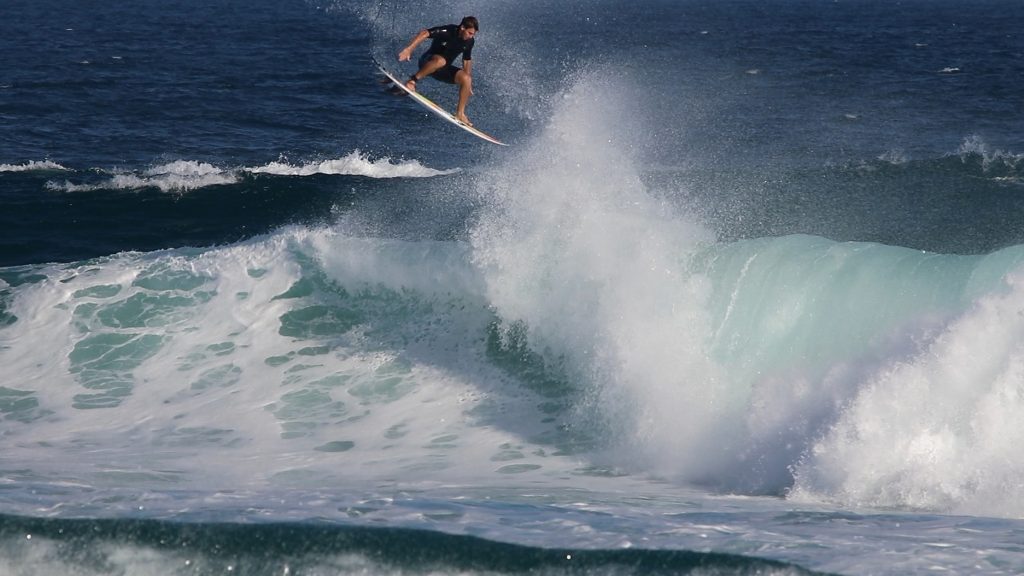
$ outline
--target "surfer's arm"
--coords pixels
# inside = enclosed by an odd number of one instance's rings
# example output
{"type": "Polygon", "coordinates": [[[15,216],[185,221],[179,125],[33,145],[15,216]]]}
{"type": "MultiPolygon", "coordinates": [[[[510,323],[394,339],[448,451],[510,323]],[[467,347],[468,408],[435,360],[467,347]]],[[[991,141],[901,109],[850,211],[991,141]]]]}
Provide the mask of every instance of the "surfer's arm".
{"type": "Polygon", "coordinates": [[[463,59],[463,69],[467,75],[473,76],[472,75],[472,62],[471,58],[470,60],[463,59]]]}
{"type": "Polygon", "coordinates": [[[430,33],[428,29],[423,29],[414,37],[408,46],[398,53],[398,61],[407,61],[411,59],[412,51],[421,43],[429,37],[430,33]]]}

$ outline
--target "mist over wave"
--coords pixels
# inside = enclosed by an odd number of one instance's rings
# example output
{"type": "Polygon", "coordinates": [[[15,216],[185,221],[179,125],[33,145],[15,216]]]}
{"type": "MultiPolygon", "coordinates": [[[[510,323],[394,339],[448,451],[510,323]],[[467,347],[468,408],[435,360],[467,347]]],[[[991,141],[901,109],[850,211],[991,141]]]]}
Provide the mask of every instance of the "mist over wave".
{"type": "MultiPolygon", "coordinates": [[[[583,80],[568,91],[539,138],[483,185],[483,195],[493,199],[473,233],[474,258],[486,276],[488,299],[508,325],[525,324],[532,347],[585,385],[590,395],[578,409],[581,420],[596,421],[604,434],[648,457],[645,466],[660,466],[666,456],[688,462],[707,462],[715,457],[702,448],[711,440],[707,423],[721,416],[714,403],[717,368],[705,355],[702,341],[710,329],[706,306],[710,287],[705,276],[691,274],[687,263],[699,247],[715,240],[710,231],[650,196],[641,182],[630,152],[641,147],[633,132],[620,122],[613,128],[598,119],[617,115],[624,105],[614,84],[583,80]],[[669,421],[682,422],[687,429],[673,435],[663,428],[669,421]]],[[[604,76],[599,70],[585,77],[604,76]]]]}

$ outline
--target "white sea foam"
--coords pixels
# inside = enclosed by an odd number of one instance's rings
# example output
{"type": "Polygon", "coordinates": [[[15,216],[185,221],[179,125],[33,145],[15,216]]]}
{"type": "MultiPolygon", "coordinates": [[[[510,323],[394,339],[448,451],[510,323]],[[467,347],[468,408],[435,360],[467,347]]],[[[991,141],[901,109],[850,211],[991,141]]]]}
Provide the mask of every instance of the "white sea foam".
{"type": "Polygon", "coordinates": [[[1019,480],[1024,474],[1024,459],[1017,440],[1024,435],[1024,388],[1024,313],[1024,279],[1015,275],[1007,278],[1007,291],[980,297],[970,309],[953,319],[919,354],[881,367],[860,390],[839,419],[798,468],[794,497],[808,499],[824,498],[849,506],[894,507],[1019,517],[1024,514],[1024,487],[1019,480]]]}
{"type": "Polygon", "coordinates": [[[980,136],[975,135],[965,139],[961,144],[956,153],[960,158],[965,160],[972,155],[976,155],[982,157],[982,165],[985,170],[1004,167],[1015,169],[1024,162],[1024,154],[1010,152],[993,148],[980,136]]]}
{"type": "Polygon", "coordinates": [[[494,316],[482,300],[465,245],[348,238],[336,231],[292,229],[238,245],[206,251],[176,250],[150,254],[122,254],[81,266],[38,266],[33,273],[46,279],[18,286],[6,311],[19,319],[0,333],[0,360],[6,368],[4,386],[21,400],[0,443],[6,462],[32,462],[33,472],[75,482],[237,486],[353,481],[357,478],[431,477],[463,480],[495,474],[564,474],[577,463],[523,448],[523,437],[553,433],[557,424],[535,410],[537,400],[489,362],[482,346],[494,316]]]}
{"type": "MultiPolygon", "coordinates": [[[[483,172],[476,189],[486,205],[468,243],[355,238],[344,231],[290,229],[232,247],[117,256],[76,266],[41,266],[42,282],[14,285],[5,312],[19,319],[0,333],[0,362],[11,377],[3,387],[32,394],[0,440],[0,450],[13,462],[32,462],[34,472],[89,476],[127,481],[194,485],[201,476],[215,483],[320,483],[360,477],[468,478],[492,474],[569,475],[578,458],[627,470],[743,490],[782,492],[797,475],[791,498],[1020,516],[1024,462],[1012,452],[1024,362],[1023,282],[1000,280],[1022,260],[1018,249],[983,258],[943,256],[905,249],[798,236],[720,244],[704,226],[660,202],[643,185],[634,160],[642,127],[595,122],[629,106],[606,74],[594,73],[568,91],[538,139],[483,172]],[[588,428],[610,446],[596,454],[552,455],[531,438],[555,433],[562,422],[537,410],[538,399],[488,357],[483,345],[494,325],[525,329],[531,350],[580,390],[567,428],[588,428]]],[[[219,175],[219,168],[186,162],[163,165],[139,177],[219,175]]],[[[282,164],[281,172],[319,173],[320,166],[282,164]]],[[[992,153],[976,142],[962,153],[992,153]]]]}
{"type": "Polygon", "coordinates": [[[21,164],[0,164],[0,172],[13,172],[36,171],[64,171],[68,169],[57,163],[47,160],[43,161],[32,161],[21,164]]]}
{"type": "MultiPolygon", "coordinates": [[[[375,178],[424,178],[455,173],[458,169],[448,170],[435,170],[422,165],[418,160],[395,162],[388,158],[372,159],[367,155],[357,150],[341,158],[297,164],[281,161],[255,167],[223,168],[209,163],[190,160],[180,160],[156,166],[141,172],[121,171],[100,182],[84,184],[67,181],[49,181],[46,185],[48,189],[66,192],[79,192],[103,189],[132,190],[147,188],[157,188],[164,192],[187,192],[212,186],[227,185],[239,182],[245,174],[270,174],[286,176],[337,175],[351,175],[375,178]]],[[[41,165],[23,169],[58,169],[60,165],[46,166],[41,165]]]]}
{"type": "Polygon", "coordinates": [[[246,168],[247,172],[295,176],[308,176],[317,174],[336,175],[354,175],[375,178],[407,178],[412,177],[423,178],[451,174],[458,170],[437,170],[423,166],[419,161],[413,160],[394,162],[389,158],[380,158],[375,160],[357,149],[342,158],[298,164],[293,164],[286,162],[273,162],[263,166],[246,168]]]}
{"type": "Polygon", "coordinates": [[[48,189],[66,192],[80,192],[101,189],[131,190],[154,187],[164,192],[185,192],[211,186],[233,184],[239,180],[238,172],[234,170],[225,170],[208,163],[194,161],[180,160],[150,168],[141,173],[124,172],[115,174],[110,178],[101,182],[92,184],[77,184],[67,181],[62,182],[51,181],[46,184],[48,189]]]}
{"type": "Polygon", "coordinates": [[[224,249],[120,255],[75,266],[40,266],[31,271],[47,279],[8,287],[5,312],[19,319],[0,332],[0,354],[8,394],[17,394],[0,447],[9,463],[30,462],[34,473],[75,481],[199,486],[305,484],[412,475],[442,480],[523,474],[545,479],[571,474],[576,458],[662,476],[779,491],[796,468],[795,499],[1019,516],[1022,493],[1013,481],[1024,469],[1011,444],[1020,434],[1018,384],[1024,371],[1023,282],[999,280],[1024,258],[1019,249],[980,258],[931,255],[912,250],[799,236],[718,245],[705,228],[657,202],[642,186],[623,143],[588,119],[606,114],[613,90],[603,89],[601,103],[586,99],[594,86],[580,92],[572,92],[539,140],[481,178],[480,192],[491,201],[469,243],[352,238],[341,230],[290,229],[224,249]],[[537,410],[538,398],[486,356],[481,344],[495,322],[527,325],[529,344],[582,388],[569,428],[596,425],[612,450],[563,458],[526,439],[554,434],[561,422],[537,410]]]}
{"type": "Polygon", "coordinates": [[[942,510],[1024,513],[1017,505],[1024,494],[1010,479],[1024,473],[1024,460],[1009,453],[1010,440],[1024,432],[1011,416],[1021,412],[1015,386],[1024,370],[1021,316],[1024,289],[1015,280],[1011,296],[997,296],[1003,275],[1021,265],[1020,249],[985,257],[943,256],[874,244],[838,243],[806,235],[717,245],[708,230],[659,204],[642,185],[621,132],[610,133],[595,119],[616,116],[616,90],[598,72],[569,91],[539,140],[490,173],[479,189],[490,204],[472,234],[473,256],[485,281],[487,299],[508,327],[521,322],[533,349],[591,391],[578,400],[577,426],[594,422],[622,448],[594,457],[631,470],[721,486],[729,490],[783,492],[800,469],[794,498],[824,495],[851,505],[912,506],[942,510]],[[980,308],[961,323],[950,320],[974,305],[980,308]],[[922,415],[905,416],[923,405],[922,415]]]}
{"type": "Polygon", "coordinates": [[[897,149],[892,149],[878,156],[878,160],[895,165],[904,165],[908,163],[909,159],[907,155],[904,151],[897,149]]]}
{"type": "Polygon", "coordinates": [[[565,94],[540,139],[486,179],[480,188],[491,206],[473,233],[474,256],[486,280],[488,300],[506,322],[525,324],[532,347],[555,364],[563,363],[573,379],[590,389],[591,405],[581,407],[580,421],[595,420],[625,448],[614,462],[651,471],[687,472],[681,475],[696,478],[719,466],[720,451],[706,448],[723,441],[715,423],[735,419],[734,407],[722,401],[718,367],[707,357],[705,341],[710,332],[706,310],[709,284],[702,275],[689,273],[688,258],[714,237],[699,224],[677,214],[650,195],[641,182],[631,152],[643,127],[619,124],[613,129],[601,119],[624,116],[619,112],[629,106],[603,72],[592,72],[565,94]]]}

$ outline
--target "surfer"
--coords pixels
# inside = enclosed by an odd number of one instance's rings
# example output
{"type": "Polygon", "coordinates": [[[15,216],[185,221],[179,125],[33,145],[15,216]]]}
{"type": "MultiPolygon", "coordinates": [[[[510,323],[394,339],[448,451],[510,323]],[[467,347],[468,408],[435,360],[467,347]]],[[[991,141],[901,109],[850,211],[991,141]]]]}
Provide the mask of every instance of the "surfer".
{"type": "Polygon", "coordinates": [[[419,70],[409,78],[405,85],[410,91],[415,91],[417,82],[428,76],[459,87],[458,103],[455,114],[456,118],[468,125],[472,125],[465,113],[465,109],[472,91],[472,51],[475,36],[479,29],[478,19],[472,16],[464,17],[459,25],[451,24],[421,30],[413,39],[408,46],[399,52],[398,60],[403,62],[411,60],[413,50],[428,38],[432,40],[431,47],[419,58],[419,70]],[[461,54],[464,68],[455,67],[452,62],[461,54]]]}

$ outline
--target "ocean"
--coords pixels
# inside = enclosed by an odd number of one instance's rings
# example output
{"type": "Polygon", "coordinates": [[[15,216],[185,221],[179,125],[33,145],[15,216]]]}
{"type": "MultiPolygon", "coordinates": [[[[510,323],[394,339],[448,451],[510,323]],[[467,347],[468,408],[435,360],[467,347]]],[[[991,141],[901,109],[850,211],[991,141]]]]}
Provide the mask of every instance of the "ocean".
{"type": "MultiPolygon", "coordinates": [[[[1020,574],[1024,570],[1024,313],[1024,4],[1016,0],[462,0],[216,0],[5,0],[0,38],[0,575],[673,574],[1020,574]],[[479,17],[468,117],[510,146],[494,146],[445,123],[380,82],[374,58],[405,76],[414,70],[395,56],[422,27],[456,23],[466,14],[479,17]]],[[[427,79],[418,89],[452,110],[456,89],[427,79]]]]}

